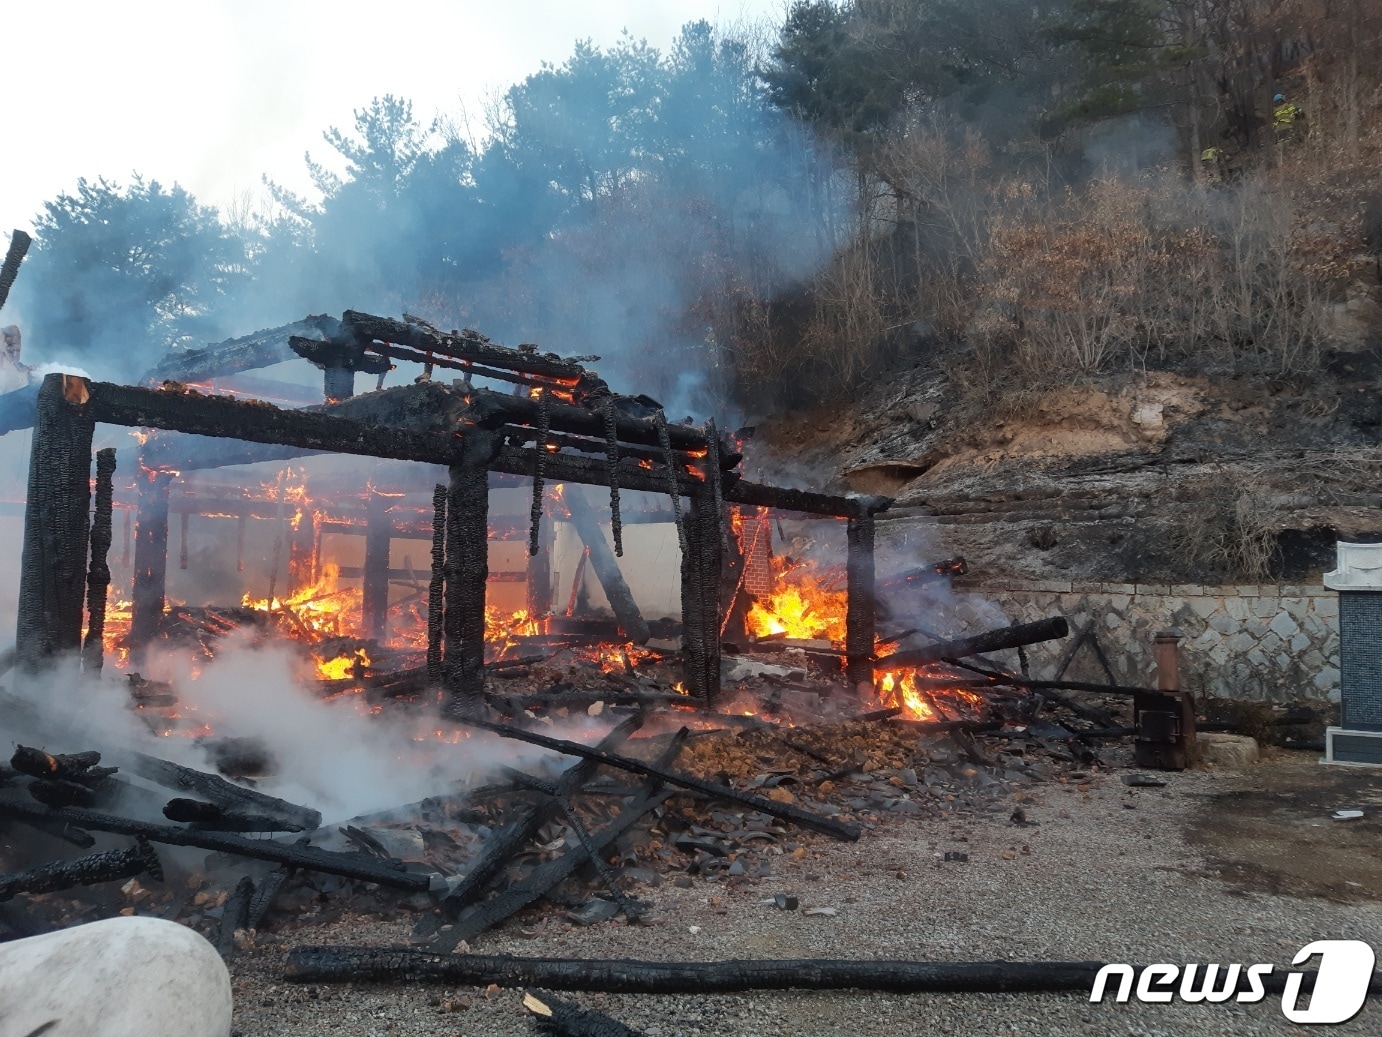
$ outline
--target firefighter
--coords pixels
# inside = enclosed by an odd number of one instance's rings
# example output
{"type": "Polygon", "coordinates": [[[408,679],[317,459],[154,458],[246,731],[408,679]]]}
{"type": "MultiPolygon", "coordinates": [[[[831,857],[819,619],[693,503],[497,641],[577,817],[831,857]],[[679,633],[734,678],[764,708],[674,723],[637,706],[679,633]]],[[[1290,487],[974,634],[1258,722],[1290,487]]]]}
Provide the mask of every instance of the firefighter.
{"type": "Polygon", "coordinates": [[[1287,100],[1284,94],[1276,93],[1273,98],[1272,123],[1276,142],[1280,144],[1300,139],[1305,133],[1305,116],[1300,107],[1287,100]]]}

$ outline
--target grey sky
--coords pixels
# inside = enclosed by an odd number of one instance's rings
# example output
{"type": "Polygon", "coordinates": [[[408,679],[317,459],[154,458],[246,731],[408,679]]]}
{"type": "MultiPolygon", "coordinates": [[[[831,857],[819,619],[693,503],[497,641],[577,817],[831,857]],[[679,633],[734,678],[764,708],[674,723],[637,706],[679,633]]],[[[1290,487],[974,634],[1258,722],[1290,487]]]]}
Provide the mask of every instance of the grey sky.
{"type": "Polygon", "coordinates": [[[124,184],[135,170],[166,185],[179,182],[204,202],[223,208],[248,192],[258,196],[262,173],[295,190],[307,187],[303,153],[325,158],[322,130],[351,125],[352,111],[385,92],[407,97],[420,117],[469,114],[478,133],[486,100],[537,69],[542,61],[561,63],[579,38],[609,47],[624,29],[664,49],[684,23],[701,17],[722,24],[781,20],[785,0],[664,0],[658,3],[600,0],[575,3],[546,0],[376,0],[367,4],[358,0],[130,0],[119,2],[7,3],[0,7],[0,67],[10,95],[0,109],[0,135],[6,154],[0,169],[0,233],[15,227],[30,230],[42,203],[75,186],[78,177],[106,177],[124,184]]]}

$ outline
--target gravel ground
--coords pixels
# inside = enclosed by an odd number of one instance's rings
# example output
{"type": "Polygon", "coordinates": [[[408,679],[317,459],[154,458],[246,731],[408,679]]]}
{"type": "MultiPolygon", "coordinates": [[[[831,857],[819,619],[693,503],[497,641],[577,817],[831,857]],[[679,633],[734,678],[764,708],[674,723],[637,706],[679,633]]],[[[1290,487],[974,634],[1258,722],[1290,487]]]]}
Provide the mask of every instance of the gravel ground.
{"type": "MultiPolygon", "coordinates": [[[[659,925],[574,928],[552,916],[544,929],[531,917],[475,941],[476,953],[676,960],[808,957],[970,960],[1287,963],[1304,944],[1319,938],[1354,938],[1382,947],[1382,915],[1373,871],[1360,871],[1344,884],[1329,883],[1329,810],[1364,802],[1378,785],[1368,772],[1327,770],[1300,755],[1263,764],[1244,774],[1191,773],[1168,775],[1165,789],[1129,789],[1115,773],[1094,775],[1088,782],[1038,785],[1022,804],[1032,825],[1012,825],[1007,810],[955,820],[890,818],[852,845],[812,838],[801,853],[776,856],[771,877],[640,889],[663,919],[659,925]],[[1287,895],[1255,861],[1299,837],[1298,861],[1319,853],[1321,888],[1287,895]],[[1241,830],[1247,794],[1265,811],[1260,846],[1248,837],[1231,846],[1210,838],[1227,810],[1241,830]],[[778,891],[799,895],[801,907],[835,907],[833,918],[778,910],[760,902],[778,891]],[[1292,788],[1295,814],[1272,818],[1270,789],[1292,788]],[[948,849],[968,853],[967,862],[941,860],[948,849]]],[[[966,1035],[1249,1035],[1299,1032],[1282,1016],[1277,995],[1256,1004],[1089,1004],[1087,994],[902,996],[844,991],[704,996],[562,995],[654,1036],[745,1035],[961,1034],[966,1035]]],[[[412,918],[289,924],[232,961],[240,1037],[331,1033],[340,1037],[532,1034],[517,990],[457,990],[436,986],[301,986],[281,981],[283,953],[297,943],[399,945],[411,938],[412,918]]],[[[1382,1006],[1375,1000],[1334,1034],[1382,1033],[1382,1006]]],[[[1370,824],[1349,832],[1377,857],[1378,833],[1370,824]]]]}

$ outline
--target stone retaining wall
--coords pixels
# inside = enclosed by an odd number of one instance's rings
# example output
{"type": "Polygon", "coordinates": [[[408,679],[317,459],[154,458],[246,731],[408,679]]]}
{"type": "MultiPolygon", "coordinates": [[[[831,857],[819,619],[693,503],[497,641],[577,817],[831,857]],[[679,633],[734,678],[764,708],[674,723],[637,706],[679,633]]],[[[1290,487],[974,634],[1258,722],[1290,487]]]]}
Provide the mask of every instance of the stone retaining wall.
{"type": "MultiPolygon", "coordinates": [[[[1198,695],[1285,702],[1309,698],[1339,699],[1338,595],[1322,586],[1273,585],[1234,585],[1222,586],[1037,582],[972,583],[958,580],[954,588],[956,612],[978,614],[997,606],[1014,624],[1060,614],[1069,620],[1073,637],[1093,617],[1099,643],[1119,683],[1156,686],[1152,642],[1155,632],[1173,626],[1185,634],[1181,656],[1182,686],[1198,695]]],[[[1050,676],[1068,643],[1069,639],[1029,648],[1034,677],[1050,676]]],[[[1107,680],[1093,649],[1082,645],[1066,674],[1074,679],[1107,680]]]]}

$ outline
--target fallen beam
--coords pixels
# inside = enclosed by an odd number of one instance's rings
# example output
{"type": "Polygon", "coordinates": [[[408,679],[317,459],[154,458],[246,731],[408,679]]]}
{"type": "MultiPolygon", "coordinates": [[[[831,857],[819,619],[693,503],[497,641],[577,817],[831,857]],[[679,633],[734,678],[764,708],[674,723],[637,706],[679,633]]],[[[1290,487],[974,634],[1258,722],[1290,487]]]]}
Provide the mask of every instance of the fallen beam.
{"type": "Polygon", "coordinates": [[[317,315],[280,327],[267,329],[200,349],[181,350],[168,353],[143,376],[142,381],[155,384],[168,380],[179,382],[198,382],[296,359],[296,355],[289,346],[289,340],[296,335],[317,338],[331,338],[339,334],[339,321],[327,315],[317,315]]]}
{"type": "Polygon", "coordinates": [[[320,826],[322,818],[319,811],[291,803],[232,783],[220,777],[137,752],[121,752],[116,755],[116,761],[127,770],[167,788],[191,793],[224,809],[244,814],[264,814],[296,826],[296,830],[314,830],[320,826]]]}
{"type": "Polygon", "coordinates": [[[38,894],[129,878],[148,873],[156,880],[163,881],[163,872],[159,859],[147,842],[141,839],[136,847],[99,853],[71,861],[59,861],[31,870],[0,877],[0,901],[9,900],[19,893],[38,894]]]}
{"type": "Polygon", "coordinates": [[[590,550],[590,561],[625,639],[642,646],[651,636],[648,624],[642,615],[602,529],[597,520],[592,506],[579,487],[564,488],[561,498],[567,509],[571,522],[583,544],[590,550]]]}
{"type": "Polygon", "coordinates": [[[658,962],[616,959],[527,958],[507,955],[441,954],[406,948],[300,946],[289,951],[283,978],[293,982],[421,982],[479,986],[530,987],[612,993],[673,994],[729,993],[756,990],[815,989],[854,989],[897,993],[1090,991],[1102,962],[974,962],[862,961],[820,959],[734,960],[715,962],[658,962]]]}
{"type": "Polygon", "coordinates": [[[965,638],[900,651],[874,661],[874,670],[924,666],[995,651],[1014,648],[1064,637],[1068,634],[1068,624],[1064,617],[1052,618],[1008,627],[965,638]]]}
{"type": "Polygon", "coordinates": [[[431,886],[431,877],[398,869],[379,859],[334,853],[308,846],[289,845],[268,840],[252,840],[229,834],[176,828],[75,808],[52,810],[9,799],[0,799],[0,816],[17,819],[64,822],[86,829],[143,837],[152,842],[193,847],[272,862],[306,870],[338,875],[412,892],[428,891],[431,886]]]}
{"type": "Polygon", "coordinates": [[[658,779],[676,787],[699,792],[712,798],[735,803],[779,818],[843,841],[855,841],[861,836],[858,826],[832,820],[786,803],[781,803],[715,783],[667,770],[660,766],[576,743],[465,715],[452,715],[454,721],[566,754],[578,756],[619,769],[658,779]]]}
{"type": "MultiPolygon", "coordinates": [[[[619,815],[593,836],[537,867],[521,881],[504,889],[491,899],[461,916],[451,928],[440,933],[434,941],[434,947],[451,952],[462,940],[468,940],[504,921],[551,890],[591,859],[591,852],[599,853],[630,829],[645,815],[671,796],[670,791],[661,790],[661,780],[653,779],[645,783],[637,796],[625,806],[619,815]]],[[[685,742],[688,732],[683,727],[658,759],[664,765],[673,761],[685,742]]]]}

